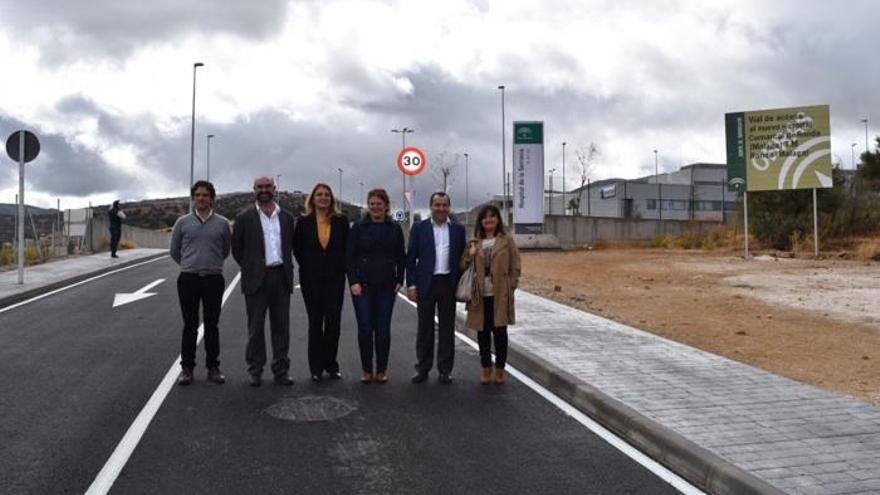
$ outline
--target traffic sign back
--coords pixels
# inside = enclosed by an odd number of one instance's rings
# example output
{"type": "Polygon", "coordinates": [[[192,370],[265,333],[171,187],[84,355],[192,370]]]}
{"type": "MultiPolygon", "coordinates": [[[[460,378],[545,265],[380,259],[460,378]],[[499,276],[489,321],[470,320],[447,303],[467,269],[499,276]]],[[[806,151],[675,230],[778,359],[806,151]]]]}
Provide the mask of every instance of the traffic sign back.
{"type": "Polygon", "coordinates": [[[20,130],[12,133],[9,137],[6,143],[6,148],[8,156],[16,162],[20,162],[20,134],[24,132],[24,162],[29,162],[36,158],[40,151],[40,146],[39,141],[33,133],[25,130],[20,130]]]}

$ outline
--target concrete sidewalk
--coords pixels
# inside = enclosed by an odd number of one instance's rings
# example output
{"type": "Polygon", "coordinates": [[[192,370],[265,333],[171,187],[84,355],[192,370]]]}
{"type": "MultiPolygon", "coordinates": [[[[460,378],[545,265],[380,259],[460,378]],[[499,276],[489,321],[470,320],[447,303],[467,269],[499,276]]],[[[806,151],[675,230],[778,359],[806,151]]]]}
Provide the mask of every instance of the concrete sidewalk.
{"type": "MultiPolygon", "coordinates": [[[[846,396],[835,394],[720,357],[524,292],[516,292],[517,325],[510,327],[510,364],[517,367],[616,433],[693,483],[713,493],[768,493],[779,492],[809,494],[880,493],[880,409],[846,396]]],[[[459,323],[463,322],[463,305],[459,305],[459,323]]]]}
{"type": "Polygon", "coordinates": [[[17,269],[0,272],[0,308],[4,307],[81,280],[153,258],[167,255],[167,249],[151,249],[140,248],[118,251],[118,258],[111,258],[109,253],[101,253],[92,255],[71,257],[32,266],[25,266],[24,283],[19,286],[17,269]]]}

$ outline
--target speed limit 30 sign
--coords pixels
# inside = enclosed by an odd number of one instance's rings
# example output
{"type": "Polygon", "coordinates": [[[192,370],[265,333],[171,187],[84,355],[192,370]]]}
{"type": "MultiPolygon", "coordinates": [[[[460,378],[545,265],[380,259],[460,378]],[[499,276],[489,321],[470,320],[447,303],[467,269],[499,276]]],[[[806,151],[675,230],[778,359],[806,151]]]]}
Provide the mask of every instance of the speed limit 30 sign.
{"type": "Polygon", "coordinates": [[[425,169],[427,162],[425,155],[419,148],[413,147],[406,147],[400,151],[397,161],[397,165],[401,172],[407,175],[414,176],[419,174],[425,169]]]}

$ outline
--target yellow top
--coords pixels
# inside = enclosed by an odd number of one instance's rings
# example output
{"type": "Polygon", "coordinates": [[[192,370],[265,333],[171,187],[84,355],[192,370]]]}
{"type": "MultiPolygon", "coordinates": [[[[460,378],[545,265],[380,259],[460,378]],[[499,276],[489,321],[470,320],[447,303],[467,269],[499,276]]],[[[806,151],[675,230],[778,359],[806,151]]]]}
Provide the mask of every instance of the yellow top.
{"type": "Polygon", "coordinates": [[[331,221],[329,216],[323,217],[317,214],[316,218],[318,237],[320,243],[322,248],[326,249],[329,243],[330,237],[331,225],[331,221]]]}

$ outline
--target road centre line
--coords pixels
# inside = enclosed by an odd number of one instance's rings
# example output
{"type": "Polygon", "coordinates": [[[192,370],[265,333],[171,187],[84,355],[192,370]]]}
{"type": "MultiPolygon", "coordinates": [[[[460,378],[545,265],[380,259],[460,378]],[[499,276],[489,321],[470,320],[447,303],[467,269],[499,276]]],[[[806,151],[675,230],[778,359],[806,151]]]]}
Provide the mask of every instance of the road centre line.
{"type": "MultiPolygon", "coordinates": [[[[145,433],[152,420],[174,386],[179,370],[180,354],[171,364],[168,371],[146,404],[137,416],[111,455],[86,492],[86,495],[102,495],[108,493],[121,471],[124,467],[145,433]]],[[[241,273],[239,272],[225,290],[222,297],[221,309],[240,280],[241,273]]],[[[196,346],[203,339],[204,325],[199,325],[196,346]]]]}
{"type": "Polygon", "coordinates": [[[51,291],[0,309],[0,314],[41,299],[58,293],[87,283],[111,275],[133,268],[164,259],[165,259],[165,255],[145,261],[130,265],[104,273],[86,279],[51,291]]]}
{"type": "MultiPolygon", "coordinates": [[[[511,375],[566,414],[624,454],[644,467],[682,493],[688,495],[705,495],[705,493],[661,464],[646,455],[613,433],[570,404],[565,401],[509,364],[504,369],[511,375]]],[[[478,344],[463,333],[455,331],[456,337],[474,349],[479,350],[478,344]]],[[[416,303],[411,301],[402,293],[398,292],[397,296],[413,307],[417,307],[416,303]]]]}

